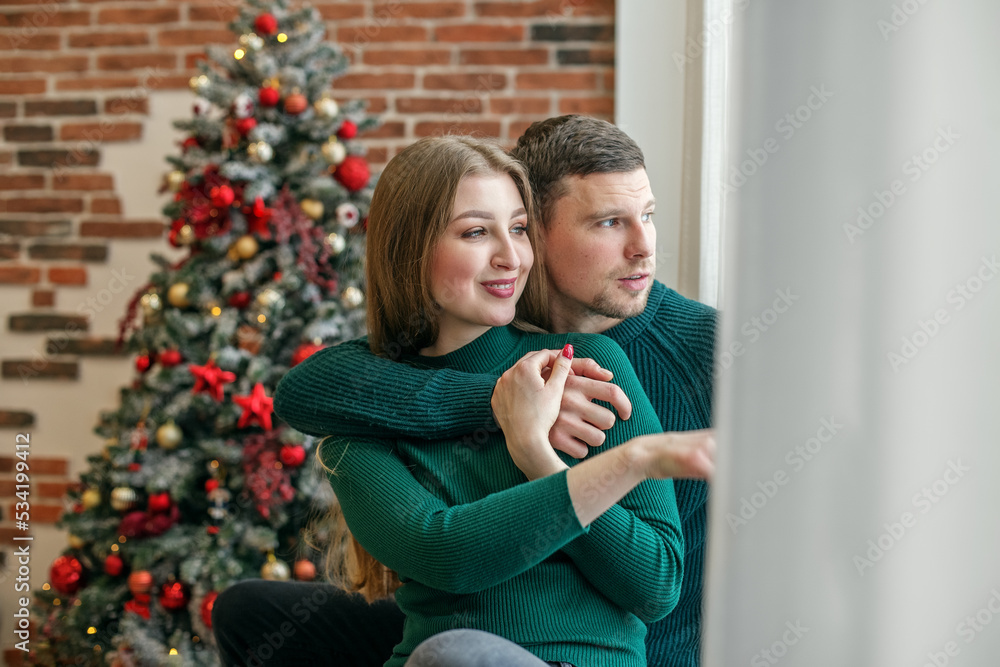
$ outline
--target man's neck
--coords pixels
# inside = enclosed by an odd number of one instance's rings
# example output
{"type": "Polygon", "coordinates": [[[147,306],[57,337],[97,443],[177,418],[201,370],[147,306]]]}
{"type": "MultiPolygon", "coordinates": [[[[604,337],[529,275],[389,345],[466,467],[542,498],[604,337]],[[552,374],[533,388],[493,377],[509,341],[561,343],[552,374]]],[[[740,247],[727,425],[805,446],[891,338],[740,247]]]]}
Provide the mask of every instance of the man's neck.
{"type": "Polygon", "coordinates": [[[608,317],[591,312],[569,312],[573,309],[562,308],[550,300],[550,325],[553,333],[602,333],[622,322],[623,320],[608,317]]]}

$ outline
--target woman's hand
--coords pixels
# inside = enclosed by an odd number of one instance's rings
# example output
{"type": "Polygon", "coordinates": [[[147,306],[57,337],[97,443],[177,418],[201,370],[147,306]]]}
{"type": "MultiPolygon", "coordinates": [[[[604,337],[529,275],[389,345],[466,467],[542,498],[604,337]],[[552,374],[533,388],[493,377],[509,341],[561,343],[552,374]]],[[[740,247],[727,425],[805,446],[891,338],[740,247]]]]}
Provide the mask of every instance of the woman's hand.
{"type": "Polygon", "coordinates": [[[529,479],[537,479],[567,468],[549,443],[549,432],[558,418],[566,381],[571,371],[573,348],[568,343],[562,351],[546,350],[529,353],[500,377],[494,390],[492,405],[495,417],[504,434],[509,452],[515,464],[529,479]],[[545,377],[548,367],[552,371],[545,377]]]}
{"type": "Polygon", "coordinates": [[[655,479],[681,479],[688,478],[709,480],[713,476],[716,446],[713,429],[663,433],[637,437],[632,440],[638,448],[646,476],[655,479]]]}

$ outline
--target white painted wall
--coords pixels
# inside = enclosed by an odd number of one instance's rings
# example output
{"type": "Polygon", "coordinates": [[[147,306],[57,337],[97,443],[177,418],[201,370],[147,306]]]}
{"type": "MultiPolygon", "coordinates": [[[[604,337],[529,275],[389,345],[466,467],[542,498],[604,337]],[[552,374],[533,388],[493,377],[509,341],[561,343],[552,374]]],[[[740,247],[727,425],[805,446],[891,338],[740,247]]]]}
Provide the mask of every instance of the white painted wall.
{"type": "Polygon", "coordinates": [[[615,123],[635,140],[643,150],[653,193],[657,200],[656,216],[657,236],[657,279],[675,289],[678,284],[678,259],[681,219],[681,178],[684,120],[684,69],[677,64],[677,55],[683,56],[685,40],[685,0],[620,0],[616,5],[616,52],[615,123]]]}

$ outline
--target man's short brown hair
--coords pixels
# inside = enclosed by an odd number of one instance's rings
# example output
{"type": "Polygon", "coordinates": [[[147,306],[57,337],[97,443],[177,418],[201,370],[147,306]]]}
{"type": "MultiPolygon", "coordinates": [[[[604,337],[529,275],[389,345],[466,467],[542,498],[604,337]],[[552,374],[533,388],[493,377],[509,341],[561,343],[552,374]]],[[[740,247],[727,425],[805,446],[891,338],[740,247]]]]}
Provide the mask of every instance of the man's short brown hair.
{"type": "Polygon", "coordinates": [[[643,152],[633,139],[609,122],[581,115],[565,115],[533,123],[518,140],[511,154],[527,167],[536,206],[543,224],[547,224],[553,203],[566,193],[566,185],[563,179],[568,176],[584,176],[596,173],[623,173],[645,168],[643,152]]]}

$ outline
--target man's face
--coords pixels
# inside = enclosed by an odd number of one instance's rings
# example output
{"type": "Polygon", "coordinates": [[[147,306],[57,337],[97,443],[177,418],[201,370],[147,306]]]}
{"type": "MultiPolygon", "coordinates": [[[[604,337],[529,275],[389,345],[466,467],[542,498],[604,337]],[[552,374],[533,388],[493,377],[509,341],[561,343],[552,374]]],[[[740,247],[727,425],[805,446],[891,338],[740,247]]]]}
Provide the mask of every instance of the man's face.
{"type": "Polygon", "coordinates": [[[549,300],[554,331],[600,332],[643,311],[654,279],[656,231],[653,222],[654,200],[645,170],[639,169],[633,172],[603,173],[563,178],[566,193],[555,202],[543,227],[544,253],[550,289],[549,300]]]}

